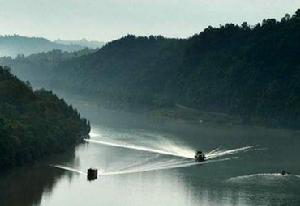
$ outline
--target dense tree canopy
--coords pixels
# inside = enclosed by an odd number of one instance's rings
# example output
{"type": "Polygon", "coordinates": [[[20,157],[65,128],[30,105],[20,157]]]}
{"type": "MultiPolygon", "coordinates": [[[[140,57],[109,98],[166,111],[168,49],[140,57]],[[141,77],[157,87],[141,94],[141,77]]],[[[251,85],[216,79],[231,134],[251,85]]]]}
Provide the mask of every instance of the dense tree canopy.
{"type": "MultiPolygon", "coordinates": [[[[272,19],[266,19],[260,24],[249,26],[246,22],[241,25],[228,24],[215,28],[210,26],[199,34],[187,39],[167,39],[159,36],[137,37],[130,35],[109,43],[95,53],[72,58],[60,62],[49,69],[51,75],[38,67],[31,67],[36,72],[47,78],[42,82],[50,87],[63,89],[95,97],[104,104],[113,105],[121,107],[128,106],[145,106],[150,108],[173,107],[178,103],[204,111],[226,113],[237,116],[247,122],[256,122],[260,124],[281,125],[296,127],[300,127],[300,62],[299,54],[300,42],[300,9],[293,15],[286,15],[279,21],[272,19]]],[[[18,66],[17,60],[13,60],[8,63],[17,70],[25,68],[18,66]]]]}
{"type": "Polygon", "coordinates": [[[65,103],[64,100],[60,99],[51,92],[43,90],[33,91],[29,84],[20,81],[15,76],[11,74],[8,68],[0,67],[0,171],[13,166],[20,165],[31,162],[54,152],[60,152],[83,140],[84,136],[88,135],[90,128],[88,121],[80,118],[80,114],[73,108],[65,103]]]}

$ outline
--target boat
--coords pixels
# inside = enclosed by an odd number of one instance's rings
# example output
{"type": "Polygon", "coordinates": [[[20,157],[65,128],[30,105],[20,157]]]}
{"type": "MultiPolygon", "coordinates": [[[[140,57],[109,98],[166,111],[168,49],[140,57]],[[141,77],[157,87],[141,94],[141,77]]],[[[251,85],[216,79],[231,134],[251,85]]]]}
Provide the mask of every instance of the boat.
{"type": "Polygon", "coordinates": [[[206,158],[204,153],[201,151],[196,151],[195,156],[195,161],[197,162],[201,162],[205,161],[206,158]]]}
{"type": "Polygon", "coordinates": [[[87,177],[89,181],[91,181],[97,179],[97,175],[98,177],[97,173],[97,169],[93,168],[89,168],[87,173],[87,177]]]}
{"type": "Polygon", "coordinates": [[[290,173],[284,170],[282,170],[281,173],[282,176],[289,175],[290,175],[290,173]]]}

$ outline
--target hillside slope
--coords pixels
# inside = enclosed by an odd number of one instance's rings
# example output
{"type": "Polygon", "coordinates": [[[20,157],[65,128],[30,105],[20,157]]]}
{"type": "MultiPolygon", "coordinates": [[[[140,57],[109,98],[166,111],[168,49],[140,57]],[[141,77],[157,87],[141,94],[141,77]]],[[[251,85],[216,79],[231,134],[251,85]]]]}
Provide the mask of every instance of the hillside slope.
{"type": "MultiPolygon", "coordinates": [[[[218,28],[209,27],[199,34],[187,39],[168,39],[161,37],[137,37],[130,35],[109,43],[95,53],[63,61],[51,68],[51,75],[47,75],[44,84],[52,88],[63,89],[71,92],[83,94],[97,99],[102,104],[122,107],[172,108],[179,104],[202,111],[218,113],[226,113],[240,118],[242,122],[279,126],[300,127],[300,61],[299,56],[300,40],[300,9],[292,16],[287,15],[279,21],[272,19],[268,19],[254,26],[250,26],[245,23],[239,25],[227,24],[218,28]]],[[[46,73],[39,68],[35,68],[36,73],[46,73]]],[[[14,67],[14,61],[9,64],[14,67]]]]}
{"type": "Polygon", "coordinates": [[[33,91],[29,85],[22,82],[9,72],[8,68],[0,67],[0,171],[15,166],[17,166],[32,162],[52,153],[64,151],[79,142],[83,140],[84,137],[88,135],[90,128],[88,121],[80,118],[80,114],[73,108],[65,103],[64,100],[60,99],[51,92],[43,90],[33,91]]]}

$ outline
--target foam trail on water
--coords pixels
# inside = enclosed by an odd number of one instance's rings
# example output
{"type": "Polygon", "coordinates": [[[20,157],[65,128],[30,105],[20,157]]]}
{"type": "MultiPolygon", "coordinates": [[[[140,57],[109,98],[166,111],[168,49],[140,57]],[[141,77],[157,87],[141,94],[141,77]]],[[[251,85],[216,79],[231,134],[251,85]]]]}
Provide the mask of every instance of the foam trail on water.
{"type": "Polygon", "coordinates": [[[180,154],[175,152],[170,151],[166,151],[157,149],[150,148],[142,146],[133,145],[125,143],[117,143],[100,140],[90,139],[85,139],[86,142],[89,142],[99,144],[106,145],[114,147],[118,147],[130,149],[141,151],[145,151],[149,152],[162,154],[166,155],[170,155],[180,157],[193,159],[194,152],[195,151],[191,150],[191,154],[184,153],[180,154]]]}
{"type": "Polygon", "coordinates": [[[199,164],[200,163],[194,162],[188,162],[186,163],[178,164],[165,166],[151,167],[147,167],[139,169],[126,170],[122,171],[118,171],[106,172],[101,175],[107,176],[116,175],[128,174],[135,173],[146,172],[159,170],[163,170],[175,168],[189,167],[192,166],[199,164]]]}
{"type": "Polygon", "coordinates": [[[249,180],[255,178],[270,178],[281,177],[283,176],[279,173],[260,173],[262,174],[257,174],[245,175],[234,177],[228,179],[227,182],[239,182],[245,180],[249,180]]]}
{"type": "Polygon", "coordinates": [[[132,168],[143,167],[141,166],[152,164],[150,163],[157,160],[158,157],[159,159],[159,154],[157,154],[153,157],[150,157],[146,158],[142,161],[135,162],[131,164],[129,164],[118,170],[126,170],[132,168]]]}
{"type": "MultiPolygon", "coordinates": [[[[225,161],[230,159],[228,158],[223,158],[225,159],[213,160],[212,160],[204,162],[199,162],[189,161],[185,160],[172,163],[171,164],[167,162],[162,162],[161,165],[149,165],[148,167],[144,167],[126,170],[116,171],[99,172],[101,173],[97,176],[103,176],[122,175],[136,173],[144,172],[148,172],[153,171],[170,169],[177,168],[191,167],[192,166],[198,165],[211,163],[225,161]]],[[[87,175],[87,173],[73,168],[60,165],[50,165],[50,166],[68,171],[73,172],[84,175],[87,175]]]]}
{"type": "Polygon", "coordinates": [[[243,147],[235,149],[227,150],[223,150],[218,148],[211,151],[205,154],[207,160],[208,159],[213,159],[228,155],[232,155],[236,154],[240,152],[246,152],[252,149],[254,147],[252,146],[246,146],[244,147],[243,147]]]}
{"type": "Polygon", "coordinates": [[[192,166],[206,164],[216,162],[225,161],[230,159],[228,158],[223,158],[225,159],[213,160],[205,162],[200,162],[188,161],[180,163],[168,165],[153,167],[151,167],[151,166],[139,169],[135,169],[129,170],[119,171],[105,172],[102,174],[100,174],[104,176],[119,175],[135,173],[146,172],[153,171],[170,169],[177,168],[191,167],[192,166]]]}
{"type": "Polygon", "coordinates": [[[258,185],[263,185],[274,186],[280,184],[288,184],[291,182],[299,181],[300,180],[299,175],[293,175],[291,174],[287,175],[283,175],[280,173],[261,173],[259,174],[255,174],[245,175],[229,178],[224,182],[236,184],[253,185],[253,184],[258,185]]]}
{"type": "Polygon", "coordinates": [[[135,167],[132,167],[121,170],[118,170],[118,172],[123,171],[121,172],[128,171],[134,171],[153,170],[165,168],[171,168],[175,167],[179,165],[183,165],[192,163],[196,163],[194,161],[181,159],[170,159],[172,160],[162,161],[155,162],[149,163],[147,163],[143,165],[143,163],[135,167]]]}
{"type": "MultiPolygon", "coordinates": [[[[124,143],[118,143],[100,140],[90,139],[85,139],[86,142],[89,142],[99,144],[106,145],[114,147],[118,147],[136,150],[140,151],[144,151],[161,154],[168,155],[170,155],[183,158],[194,159],[194,152],[196,151],[191,150],[189,151],[186,149],[179,150],[181,149],[178,146],[169,144],[165,147],[169,149],[168,150],[156,149],[140,146],[124,143]],[[173,152],[176,151],[178,152],[173,152]]],[[[207,160],[212,159],[218,158],[229,155],[233,155],[242,152],[246,152],[254,148],[252,147],[254,146],[247,146],[243,147],[234,149],[226,150],[218,148],[215,149],[205,154],[207,160]]]]}
{"type": "Polygon", "coordinates": [[[169,155],[178,158],[168,158],[168,160],[156,159],[160,156],[156,156],[156,158],[147,158],[140,162],[135,162],[124,167],[109,171],[102,172],[101,175],[116,175],[150,171],[184,167],[188,167],[196,165],[209,163],[214,162],[227,160],[235,158],[235,157],[221,159],[222,157],[237,154],[241,152],[246,152],[252,149],[254,146],[246,146],[239,148],[227,150],[223,149],[217,148],[206,153],[206,157],[207,161],[199,163],[194,161],[195,150],[188,147],[181,146],[175,144],[162,136],[162,137],[159,136],[158,140],[153,146],[150,141],[146,144],[151,146],[146,146],[136,145],[131,143],[129,144],[124,140],[115,140],[107,139],[105,135],[102,135],[96,132],[91,132],[90,136],[95,139],[85,139],[86,143],[87,142],[115,147],[125,148],[140,151],[144,151],[154,153],[158,155],[169,155]]]}
{"type": "Polygon", "coordinates": [[[172,155],[174,156],[186,158],[194,158],[195,149],[187,146],[183,146],[182,144],[176,144],[172,141],[171,141],[163,135],[159,134],[152,133],[148,133],[144,131],[140,132],[139,131],[129,132],[127,131],[119,133],[114,131],[113,134],[104,130],[105,131],[97,131],[97,129],[92,129],[89,135],[94,140],[100,140],[107,145],[126,148],[133,149],[141,150],[151,152],[162,154],[172,155]],[[132,143],[132,139],[134,141],[138,140],[141,141],[146,140],[147,144],[142,146],[136,143],[132,143]],[[115,138],[111,138],[112,134],[115,138]],[[154,141],[148,141],[152,139],[154,141]],[[130,144],[127,143],[130,142],[130,144]]]}
{"type": "Polygon", "coordinates": [[[84,172],[73,168],[60,165],[50,165],[50,166],[61,169],[69,171],[80,174],[86,175],[88,174],[84,172]]]}

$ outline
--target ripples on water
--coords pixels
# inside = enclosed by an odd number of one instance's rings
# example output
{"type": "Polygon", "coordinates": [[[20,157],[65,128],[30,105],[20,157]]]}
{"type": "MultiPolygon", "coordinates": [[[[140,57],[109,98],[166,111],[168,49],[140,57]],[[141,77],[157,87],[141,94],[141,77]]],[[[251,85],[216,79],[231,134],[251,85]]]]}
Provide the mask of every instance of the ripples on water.
{"type": "MultiPolygon", "coordinates": [[[[122,168],[118,170],[110,171],[104,171],[99,168],[100,174],[102,176],[117,175],[135,173],[169,169],[176,168],[190,167],[193,166],[224,161],[236,158],[234,155],[242,152],[246,152],[251,150],[255,147],[251,146],[247,146],[239,148],[226,150],[218,148],[205,153],[207,160],[204,162],[194,162],[194,156],[195,150],[192,149],[186,146],[180,146],[173,143],[169,140],[163,139],[161,137],[160,141],[156,142],[157,148],[143,146],[130,143],[119,140],[117,141],[102,139],[100,134],[94,131],[92,131],[90,135],[94,139],[85,139],[86,142],[91,143],[114,147],[124,148],[132,150],[148,152],[158,154],[154,157],[149,157],[142,160],[144,161],[135,162],[122,168]],[[165,155],[172,157],[166,158],[162,158],[158,155],[165,155]]],[[[59,165],[55,165],[55,167],[77,173],[82,174],[86,174],[85,172],[72,168],[59,165]]]]}
{"type": "Polygon", "coordinates": [[[293,174],[286,175],[282,175],[279,173],[262,173],[258,174],[244,175],[230,178],[226,180],[226,182],[234,184],[249,185],[264,185],[269,186],[283,184],[287,184],[290,182],[299,184],[300,182],[300,175],[291,175],[293,174]]]}
{"type": "MultiPolygon", "coordinates": [[[[89,199],[95,192],[95,197],[102,193],[102,199],[99,203],[105,202],[103,198],[110,202],[118,201],[113,197],[116,191],[121,194],[120,203],[115,205],[121,205],[127,200],[130,204],[123,204],[128,206],[137,201],[146,205],[165,205],[154,200],[163,201],[177,206],[186,205],[242,205],[246,206],[259,205],[298,205],[300,201],[297,191],[299,191],[300,175],[291,175],[283,176],[279,173],[272,173],[272,171],[279,171],[284,168],[288,168],[293,172],[292,168],[285,164],[287,158],[283,158],[286,153],[293,149],[280,147],[289,140],[276,136],[266,143],[265,132],[261,137],[251,136],[250,141],[242,141],[238,138],[224,137],[216,138],[214,129],[211,136],[195,134],[195,138],[187,139],[174,137],[167,133],[136,129],[131,129],[99,127],[93,129],[90,135],[91,139],[86,140],[87,144],[81,146],[82,150],[78,150],[78,164],[71,164],[53,165],[54,167],[71,172],[67,174],[79,174],[78,179],[72,184],[85,185],[92,188],[86,195],[89,199]],[[86,172],[89,166],[98,168],[99,180],[90,184],[86,183],[86,172]],[[207,160],[199,163],[194,161],[194,154],[197,149],[201,149],[206,154],[207,160]],[[186,168],[179,171],[173,168],[186,168]],[[222,146],[214,148],[215,143],[222,146]]],[[[289,162],[293,162],[291,155],[287,154],[289,162]]],[[[92,200],[91,205],[98,201],[92,200]]],[[[233,133],[234,137],[239,136],[233,133]]]]}

